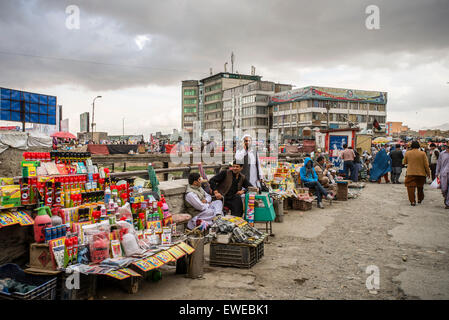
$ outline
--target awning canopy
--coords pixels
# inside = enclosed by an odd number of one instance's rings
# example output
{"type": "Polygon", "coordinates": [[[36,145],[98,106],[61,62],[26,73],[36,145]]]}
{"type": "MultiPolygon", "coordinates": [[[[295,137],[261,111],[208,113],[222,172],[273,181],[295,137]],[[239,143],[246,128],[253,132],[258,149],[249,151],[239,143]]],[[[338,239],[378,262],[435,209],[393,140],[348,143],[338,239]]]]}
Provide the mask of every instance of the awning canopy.
{"type": "Polygon", "coordinates": [[[55,137],[65,139],[76,139],[76,136],[68,132],[58,132],[51,134],[51,137],[55,137]]]}

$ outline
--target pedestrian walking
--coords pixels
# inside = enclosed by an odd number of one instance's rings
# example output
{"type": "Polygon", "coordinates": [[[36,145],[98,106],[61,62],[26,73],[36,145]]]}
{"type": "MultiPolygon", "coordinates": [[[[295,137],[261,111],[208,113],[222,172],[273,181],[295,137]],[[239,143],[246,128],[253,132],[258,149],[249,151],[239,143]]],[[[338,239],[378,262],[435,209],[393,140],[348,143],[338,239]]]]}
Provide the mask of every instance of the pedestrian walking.
{"type": "Polygon", "coordinates": [[[429,164],[431,172],[431,177],[432,181],[435,180],[436,176],[436,168],[439,156],[440,153],[436,147],[435,143],[431,143],[430,145],[429,156],[429,164]]]}
{"type": "Polygon", "coordinates": [[[409,200],[412,206],[416,205],[415,191],[417,188],[418,203],[421,203],[424,199],[424,191],[423,187],[426,182],[426,177],[430,177],[430,170],[427,157],[425,152],[421,151],[419,143],[417,141],[413,141],[410,147],[409,151],[406,152],[404,159],[404,164],[407,165],[407,171],[405,179],[405,185],[407,189],[409,200]]]}
{"type": "Polygon", "coordinates": [[[404,156],[401,149],[399,144],[397,144],[395,148],[395,150],[391,151],[389,157],[390,155],[392,167],[391,178],[393,184],[400,184],[399,179],[402,172],[403,164],[403,160],[404,156]]]}
{"type": "Polygon", "coordinates": [[[387,154],[385,148],[381,148],[380,151],[378,151],[372,164],[372,168],[370,171],[370,181],[372,182],[376,182],[381,183],[381,178],[384,177],[386,183],[390,183],[389,176],[388,178],[388,173],[391,172],[391,159],[387,154]]]}
{"type": "Polygon", "coordinates": [[[343,145],[344,150],[341,154],[341,158],[344,164],[343,168],[345,175],[346,179],[350,179],[352,180],[354,172],[354,164],[355,154],[353,150],[349,148],[347,144],[343,145]]]}
{"type": "MultiPolygon", "coordinates": [[[[361,156],[357,150],[353,150],[355,155],[354,162],[353,160],[354,166],[354,171],[352,175],[352,181],[354,182],[358,182],[359,177],[359,173],[362,168],[361,156]]],[[[352,149],[351,146],[350,149],[352,149]]]]}
{"type": "Polygon", "coordinates": [[[443,150],[440,155],[437,163],[436,172],[436,176],[439,177],[440,181],[441,189],[444,199],[445,207],[445,209],[449,209],[449,153],[449,145],[443,145],[443,150]]]}

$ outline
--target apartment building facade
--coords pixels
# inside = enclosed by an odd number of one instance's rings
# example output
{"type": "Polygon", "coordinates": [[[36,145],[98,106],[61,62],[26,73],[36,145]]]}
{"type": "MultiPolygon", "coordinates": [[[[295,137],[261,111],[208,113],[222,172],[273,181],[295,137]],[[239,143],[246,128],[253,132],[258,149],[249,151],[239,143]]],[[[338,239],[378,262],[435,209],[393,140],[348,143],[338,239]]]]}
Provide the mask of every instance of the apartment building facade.
{"type": "Polygon", "coordinates": [[[182,82],[182,120],[181,127],[188,132],[193,132],[193,123],[199,119],[199,105],[200,91],[199,93],[200,86],[198,80],[186,80],[182,82]]]}
{"type": "Polygon", "coordinates": [[[272,120],[272,115],[270,112],[269,103],[272,95],[281,91],[290,90],[293,86],[284,84],[277,84],[273,82],[265,81],[254,81],[247,84],[225,90],[223,93],[223,122],[222,129],[232,129],[234,134],[239,130],[243,131],[264,129],[268,132],[271,126],[272,120]]]}
{"type": "Polygon", "coordinates": [[[222,133],[223,127],[223,92],[228,89],[243,85],[255,81],[259,81],[262,77],[255,75],[248,75],[233,73],[221,72],[200,80],[190,80],[182,81],[182,128],[188,132],[193,132],[193,127],[196,120],[199,124],[199,130],[202,134],[206,129],[215,129],[222,133]]]}
{"type": "Polygon", "coordinates": [[[302,132],[304,128],[318,129],[346,127],[350,125],[358,126],[362,129],[372,129],[375,119],[380,124],[381,128],[385,128],[386,116],[387,93],[383,92],[336,88],[310,86],[306,87],[282,92],[272,95],[269,104],[272,109],[273,117],[272,129],[277,129],[281,139],[292,139],[303,138],[302,132]]]}
{"type": "Polygon", "coordinates": [[[404,126],[402,122],[398,122],[388,121],[390,122],[386,122],[386,134],[391,136],[401,134],[401,133],[409,131],[409,130],[408,126],[404,126]]]}

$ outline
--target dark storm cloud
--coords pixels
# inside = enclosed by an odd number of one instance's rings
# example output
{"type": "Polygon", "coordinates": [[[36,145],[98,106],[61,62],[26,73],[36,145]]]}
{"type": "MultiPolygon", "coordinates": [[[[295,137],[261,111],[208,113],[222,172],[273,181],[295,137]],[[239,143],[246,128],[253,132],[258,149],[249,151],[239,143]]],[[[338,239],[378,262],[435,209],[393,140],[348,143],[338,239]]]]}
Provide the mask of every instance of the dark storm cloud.
{"type": "Polygon", "coordinates": [[[365,68],[395,68],[403,55],[422,57],[413,60],[418,64],[430,60],[438,60],[447,65],[448,57],[449,6],[446,0],[422,1],[411,0],[395,1],[277,1],[273,0],[255,1],[191,1],[72,1],[0,1],[0,51],[95,62],[91,63],[0,54],[1,80],[11,86],[20,87],[30,85],[80,84],[94,90],[107,90],[151,84],[164,86],[179,84],[180,80],[207,76],[211,66],[215,72],[222,70],[232,51],[236,54],[236,69],[243,73],[249,73],[251,64],[268,69],[314,67],[330,67],[340,65],[353,65],[365,68]],[[365,29],[365,8],[370,4],[379,5],[381,29],[374,31],[365,29]],[[78,5],[81,12],[81,30],[68,30],[65,25],[66,16],[65,7],[73,4],[78,5]],[[140,51],[134,40],[135,36],[148,34],[151,39],[140,51]]]}

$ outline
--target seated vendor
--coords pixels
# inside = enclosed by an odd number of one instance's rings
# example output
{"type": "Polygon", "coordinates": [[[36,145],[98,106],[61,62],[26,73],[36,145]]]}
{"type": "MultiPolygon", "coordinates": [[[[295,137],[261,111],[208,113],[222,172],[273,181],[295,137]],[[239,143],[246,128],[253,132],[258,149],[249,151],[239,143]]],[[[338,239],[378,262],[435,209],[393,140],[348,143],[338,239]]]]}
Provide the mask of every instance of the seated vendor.
{"type": "Polygon", "coordinates": [[[241,217],[244,211],[242,197],[246,190],[251,186],[245,177],[241,172],[243,168],[243,164],[238,163],[235,160],[233,164],[228,170],[224,170],[210,179],[210,186],[213,191],[215,197],[220,200],[224,198],[224,206],[230,209],[232,215],[241,217]]]}
{"type": "Polygon", "coordinates": [[[315,168],[314,168],[318,176],[318,180],[323,187],[327,188],[330,184],[334,184],[335,182],[331,173],[329,170],[331,166],[331,165],[326,163],[324,158],[323,156],[319,156],[316,161],[315,164],[315,168]]]}
{"type": "Polygon", "coordinates": [[[315,194],[317,198],[317,203],[319,208],[323,209],[324,207],[322,203],[322,197],[323,195],[327,197],[327,199],[331,200],[333,199],[333,195],[325,190],[318,180],[318,176],[313,166],[313,162],[308,156],[304,162],[304,166],[300,168],[300,178],[305,187],[312,188],[315,190],[315,194]]]}
{"type": "Polygon", "coordinates": [[[191,173],[188,178],[189,185],[187,186],[185,200],[185,204],[187,211],[193,218],[188,222],[187,227],[190,229],[194,229],[198,225],[202,223],[207,225],[211,224],[214,217],[222,214],[223,206],[222,201],[218,200],[213,201],[210,195],[205,192],[201,185],[201,177],[199,173],[191,173]]]}

